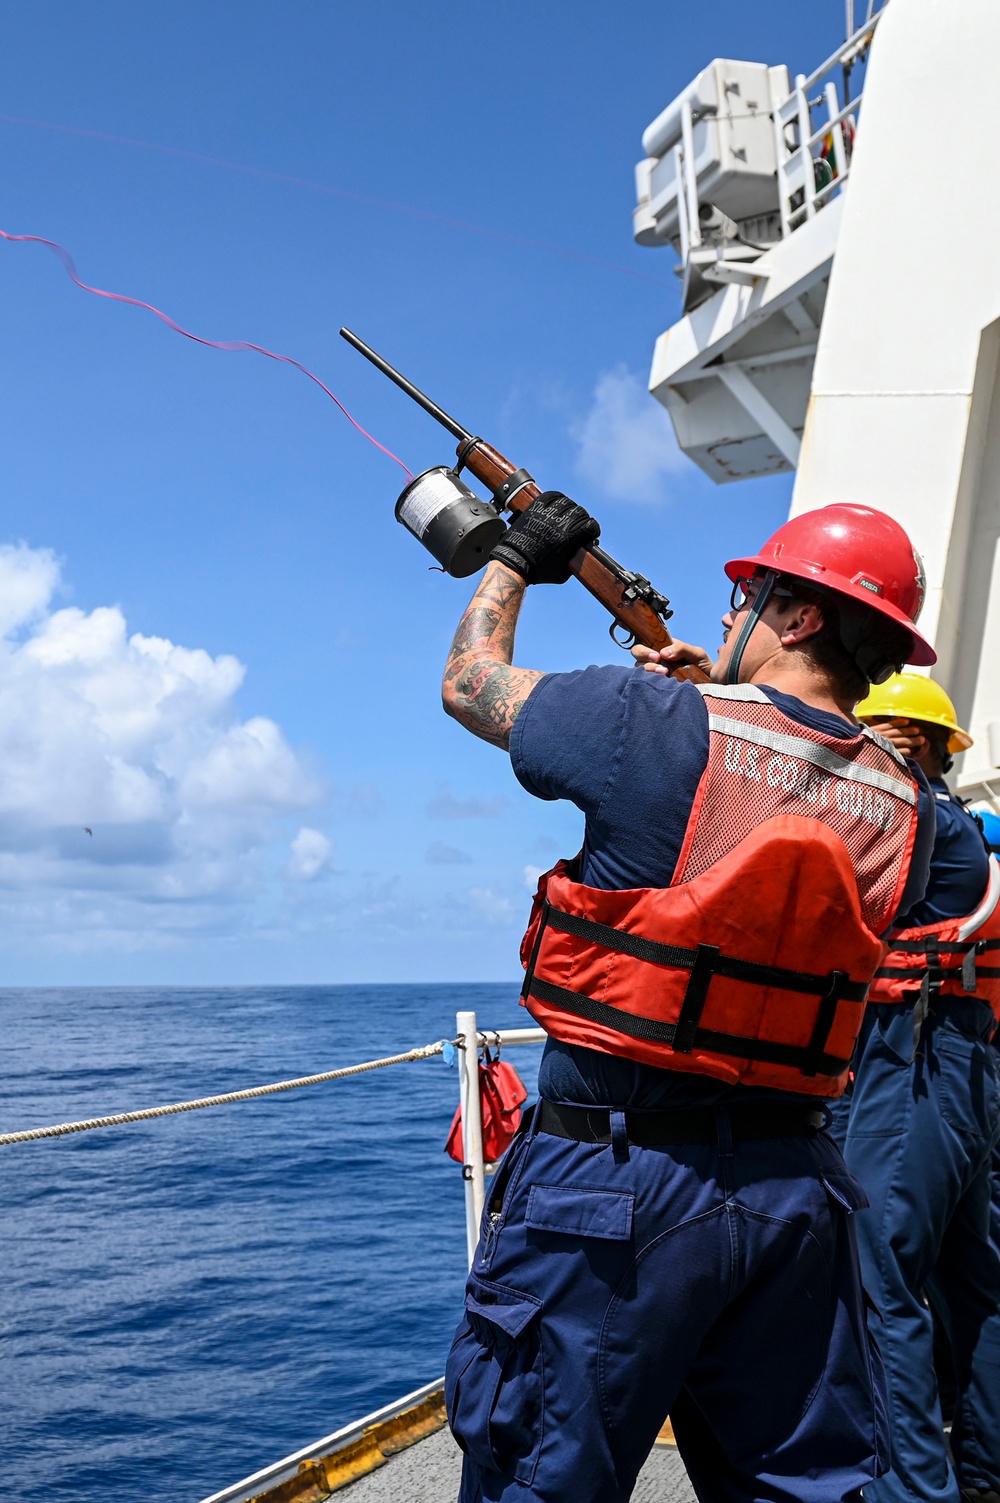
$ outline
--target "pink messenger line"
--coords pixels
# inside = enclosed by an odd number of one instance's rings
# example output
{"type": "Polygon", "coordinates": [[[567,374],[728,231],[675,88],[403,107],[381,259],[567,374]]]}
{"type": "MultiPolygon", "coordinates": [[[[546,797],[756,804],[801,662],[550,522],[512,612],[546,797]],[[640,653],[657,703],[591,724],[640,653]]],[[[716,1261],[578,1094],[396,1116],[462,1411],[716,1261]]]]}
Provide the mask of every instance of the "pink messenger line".
{"type": "Polygon", "coordinates": [[[0,237],[7,241],[35,243],[49,248],[59,259],[68,275],[77,287],[93,295],[147,310],[180,335],[201,345],[227,352],[255,352],[272,360],[294,367],[316,384],[333,402],[358,432],[374,446],[403,469],[409,479],[413,479],[413,472],[396,455],[364,429],[341,401],[320,378],[296,359],[270,350],[257,344],[245,341],[217,341],[202,337],[182,327],[162,311],[145,301],[95,287],[84,282],[79,276],[72,256],[62,245],[46,238],[32,235],[14,235],[0,229],[0,237]]]}

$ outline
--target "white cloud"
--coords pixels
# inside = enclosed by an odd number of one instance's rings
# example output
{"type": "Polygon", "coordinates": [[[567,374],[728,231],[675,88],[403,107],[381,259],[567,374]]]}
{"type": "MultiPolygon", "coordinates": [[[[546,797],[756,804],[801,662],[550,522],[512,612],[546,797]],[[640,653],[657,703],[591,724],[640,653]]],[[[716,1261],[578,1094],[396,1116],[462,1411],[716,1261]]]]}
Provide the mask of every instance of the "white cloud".
{"type": "Polygon", "coordinates": [[[510,899],[488,888],[476,886],[468,889],[467,896],[483,920],[490,924],[507,924],[515,915],[515,908],[510,899]]]}
{"type": "Polygon", "coordinates": [[[291,844],[292,858],[289,864],[289,875],[296,880],[305,881],[312,881],[328,866],[333,850],[332,842],[319,831],[308,827],[301,827],[291,844]]]}
{"type": "MultiPolygon", "coordinates": [[[[243,903],[258,890],[272,848],[285,839],[284,821],[323,801],[325,790],[273,721],[263,716],[241,721],[234,700],[246,671],[234,657],[181,647],[164,638],[131,634],[119,607],[52,609],[60,568],[50,551],[0,545],[0,886],[4,922],[11,922],[18,903],[42,931],[79,927],[94,936],[216,922],[203,905],[243,903]]],[[[326,838],[304,828],[296,838],[313,837],[292,854],[302,871],[329,858],[316,844],[326,838]]]]}
{"type": "Polygon", "coordinates": [[[296,755],[286,742],[279,727],[270,719],[255,717],[249,721],[218,730],[210,745],[185,768],[179,779],[178,792],[187,809],[219,811],[225,809],[264,813],[295,809],[308,801],[302,779],[303,769],[296,755]]]}
{"type": "Polygon", "coordinates": [[[54,554],[49,549],[33,549],[22,543],[4,549],[3,592],[0,596],[0,635],[5,635],[23,624],[36,618],[47,606],[59,582],[59,566],[54,554]]]}
{"type": "Polygon", "coordinates": [[[530,892],[534,893],[537,887],[538,881],[546,869],[542,867],[528,864],[524,867],[523,871],[524,885],[530,892]]]}
{"type": "Polygon", "coordinates": [[[438,784],[438,791],[426,807],[426,815],[432,819],[451,820],[497,818],[510,806],[506,795],[498,794],[490,798],[476,798],[460,799],[453,794],[447,781],[438,784]]]}
{"type": "Polygon", "coordinates": [[[641,379],[622,364],[601,374],[595,386],[591,406],[584,419],[571,430],[579,446],[576,471],[587,484],[612,499],[650,504],[668,499],[664,480],[687,465],[679,448],[667,413],[650,395],[641,379]]]}

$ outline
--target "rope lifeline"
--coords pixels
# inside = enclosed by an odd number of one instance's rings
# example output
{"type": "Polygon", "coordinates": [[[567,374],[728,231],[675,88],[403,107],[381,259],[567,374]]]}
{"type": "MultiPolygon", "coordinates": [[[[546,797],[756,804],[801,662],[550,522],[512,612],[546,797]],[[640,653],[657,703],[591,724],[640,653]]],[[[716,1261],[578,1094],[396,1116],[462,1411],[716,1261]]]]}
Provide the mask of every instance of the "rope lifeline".
{"type": "Polygon", "coordinates": [[[144,301],[89,285],[80,278],[71,254],[61,244],[40,236],[10,234],[0,228],[0,237],[10,242],[29,242],[46,246],[57,256],[71,280],[81,289],[96,296],[144,309],[152,313],[174,331],[193,342],[226,352],[255,352],[275,361],[292,366],[309,378],[330,398],[359,433],[403,469],[411,481],[414,477],[408,466],[362,427],[339,399],[318,376],[294,358],[273,351],[254,343],[243,341],[216,341],[199,336],[182,327],[161,310],[144,301]]]}
{"type": "Polygon", "coordinates": [[[312,1075],[189,1101],[44,1127],[0,1134],[0,1146],[32,1141],[132,1123],[261,1097],[360,1074],[396,1064],[426,1059],[443,1053],[447,1041],[440,1041],[399,1054],[312,1075]]]}

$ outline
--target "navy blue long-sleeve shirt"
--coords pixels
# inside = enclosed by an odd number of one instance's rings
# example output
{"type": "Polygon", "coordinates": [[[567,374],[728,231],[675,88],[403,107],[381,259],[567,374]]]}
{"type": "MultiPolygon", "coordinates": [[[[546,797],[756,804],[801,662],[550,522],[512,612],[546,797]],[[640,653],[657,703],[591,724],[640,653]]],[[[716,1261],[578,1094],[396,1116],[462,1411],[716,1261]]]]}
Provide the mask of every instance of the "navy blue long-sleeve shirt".
{"type": "Polygon", "coordinates": [[[989,853],[981,826],[960,800],[952,794],[942,778],[931,778],[930,783],[936,806],[936,831],[930,862],[927,885],[922,899],[898,920],[905,927],[921,926],[955,918],[963,918],[975,911],[983,897],[987,886],[989,853]]]}

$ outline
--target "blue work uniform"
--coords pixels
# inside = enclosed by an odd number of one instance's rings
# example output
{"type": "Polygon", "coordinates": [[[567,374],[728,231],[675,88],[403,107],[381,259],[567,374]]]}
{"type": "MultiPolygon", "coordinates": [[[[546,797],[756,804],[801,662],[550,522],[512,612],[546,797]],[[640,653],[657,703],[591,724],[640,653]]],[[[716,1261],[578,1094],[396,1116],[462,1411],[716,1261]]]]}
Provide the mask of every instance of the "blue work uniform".
{"type": "MultiPolygon", "coordinates": [[[[996,1255],[1000,1260],[1000,1141],[997,1142],[992,1155],[990,1241],[996,1255]]],[[[980,814],[987,843],[994,854],[1000,857],[1000,817],[988,811],[980,814]]],[[[1000,1075],[1000,1038],[995,1032],[992,1045],[995,1066],[1000,1075]]]]}
{"type": "MultiPolygon", "coordinates": [[[[1000,1260],[1000,1139],[993,1149],[992,1161],[991,1190],[990,1242],[998,1260],[1000,1260]]],[[[988,811],[979,815],[982,822],[984,835],[992,853],[1000,858],[1000,817],[988,811]]],[[[995,1067],[1000,1075],[1000,1035],[995,1032],[992,1045],[995,1067]]]]}
{"type": "MultiPolygon", "coordinates": [[[[842,1135],[846,1164],[865,1187],[871,1206],[857,1220],[864,1282],[882,1311],[880,1342],[887,1371],[892,1470],[864,1490],[868,1503],[959,1503],[962,1489],[1000,1490],[1000,1243],[990,1241],[991,1154],[1000,1132],[1000,1094],[996,1053],[988,1044],[995,1027],[991,1006],[976,997],[934,996],[921,1025],[911,1003],[876,1002],[868,1007],[857,1048],[853,1089],[835,1108],[834,1131],[842,1135]],[[933,1325],[929,1300],[952,1343],[957,1391],[950,1438],[954,1470],[947,1455],[933,1356],[933,1325]]],[[[933,779],[938,827],[925,897],[899,922],[908,928],[974,913],[987,886],[988,856],[979,824],[940,779],[933,779]]]]}
{"type": "MultiPolygon", "coordinates": [[[[992,1157],[990,1231],[990,1241],[997,1260],[1000,1261],[1000,1139],[994,1146],[992,1157]]],[[[994,1067],[1000,1076],[1000,1051],[997,1046],[996,1035],[992,1047],[994,1059],[994,1067]]]]}
{"type": "MultiPolygon", "coordinates": [[[[540,1131],[538,1113],[505,1158],[487,1203],[460,1324],[448,1362],[447,1391],[451,1427],[466,1453],[460,1503],[625,1503],[667,1413],[698,1496],[716,1503],[843,1503],[887,1466],[879,1357],[868,1331],[853,1224],[865,1196],[826,1132],[734,1142],[731,1111],[744,1104],[818,1102],[765,1088],[742,1087],[549,1040],[538,1079],[541,1098],[568,1107],[602,1108],[612,1142],[584,1142],[540,1131]],[[641,1147],[630,1139],[625,1116],[664,1109],[699,1110],[714,1121],[718,1141],[641,1147]]],[[[572,800],[586,817],[580,881],[604,889],[666,887],[671,880],[710,745],[705,700],[691,685],[633,670],[603,667],[549,676],[536,686],[514,725],[510,751],[516,776],[538,798],[572,800]]],[[[781,712],[823,735],[852,739],[856,726],[764,687],[781,712]]],[[[907,901],[922,895],[933,832],[933,808],[925,787],[907,901]]]]}

